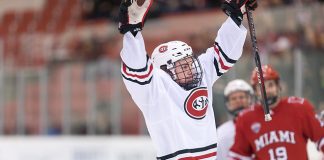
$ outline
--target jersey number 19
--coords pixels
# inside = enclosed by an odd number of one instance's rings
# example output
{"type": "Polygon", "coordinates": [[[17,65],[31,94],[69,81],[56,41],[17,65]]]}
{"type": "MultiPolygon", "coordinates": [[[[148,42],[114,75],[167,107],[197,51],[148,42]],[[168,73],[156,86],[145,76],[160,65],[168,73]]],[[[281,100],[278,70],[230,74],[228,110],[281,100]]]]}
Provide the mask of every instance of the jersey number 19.
{"type": "Polygon", "coordinates": [[[274,149],[269,149],[268,152],[270,156],[270,160],[286,160],[288,159],[287,152],[285,147],[278,147],[274,149]]]}

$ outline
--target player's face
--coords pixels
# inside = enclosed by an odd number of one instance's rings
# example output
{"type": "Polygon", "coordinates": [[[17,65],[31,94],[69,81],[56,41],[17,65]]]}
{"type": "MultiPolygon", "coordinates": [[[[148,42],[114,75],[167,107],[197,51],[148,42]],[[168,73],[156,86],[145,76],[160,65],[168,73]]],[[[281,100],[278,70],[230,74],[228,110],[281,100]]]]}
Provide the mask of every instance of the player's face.
{"type": "Polygon", "coordinates": [[[227,106],[228,110],[235,110],[241,107],[244,107],[245,108],[249,106],[251,101],[250,96],[244,91],[238,91],[231,93],[228,97],[227,102],[227,106]]]}
{"type": "MultiPolygon", "coordinates": [[[[267,80],[265,81],[264,81],[266,93],[267,94],[267,98],[270,100],[274,97],[279,97],[280,89],[279,83],[278,85],[275,80],[267,80]]],[[[259,99],[262,99],[261,90],[258,84],[256,87],[256,94],[259,99]]],[[[279,101],[279,98],[278,98],[275,100],[276,101],[269,104],[268,102],[269,106],[270,107],[275,107],[279,101]]]]}
{"type": "Polygon", "coordinates": [[[193,59],[189,57],[190,58],[187,58],[180,60],[176,62],[175,63],[175,72],[178,79],[177,80],[178,83],[184,84],[189,83],[193,81],[193,70],[192,72],[193,66],[193,59]]]}

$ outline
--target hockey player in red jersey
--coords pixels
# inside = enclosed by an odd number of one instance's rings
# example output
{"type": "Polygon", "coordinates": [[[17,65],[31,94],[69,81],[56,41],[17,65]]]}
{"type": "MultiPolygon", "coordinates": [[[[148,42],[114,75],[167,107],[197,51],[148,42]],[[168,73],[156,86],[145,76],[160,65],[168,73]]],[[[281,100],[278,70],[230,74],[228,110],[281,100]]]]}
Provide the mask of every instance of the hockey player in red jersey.
{"type": "Polygon", "coordinates": [[[120,33],[124,34],[123,41],[123,47],[120,54],[122,61],[122,71],[123,80],[127,89],[135,102],[143,114],[148,130],[157,152],[157,159],[164,160],[196,160],[200,159],[209,160],[215,160],[217,153],[216,128],[212,103],[212,87],[215,81],[231,68],[240,57],[241,55],[246,36],[246,30],[241,23],[243,16],[241,9],[245,4],[253,10],[256,8],[255,0],[226,0],[223,4],[223,10],[230,17],[223,24],[219,30],[214,44],[198,57],[194,56],[192,49],[188,44],[180,41],[173,41],[162,44],[155,48],[150,59],[145,49],[144,41],[141,33],[144,23],[145,17],[153,1],[151,0],[145,0],[142,6],[138,6],[137,0],[123,0],[120,5],[119,22],[119,29],[120,33]]]}
{"type": "MultiPolygon", "coordinates": [[[[281,97],[280,94],[281,90],[280,83],[280,78],[278,72],[269,65],[262,66],[262,67],[266,91],[268,98],[267,102],[271,111],[272,121],[266,122],[264,120],[264,113],[261,104],[257,104],[241,113],[238,117],[236,123],[236,132],[234,145],[231,148],[230,156],[234,159],[245,160],[251,159],[262,160],[307,160],[308,158],[306,148],[307,140],[309,139],[318,144],[318,148],[322,153],[324,150],[324,128],[322,128],[319,120],[316,116],[313,107],[307,99],[298,97],[281,97]]],[[[253,87],[258,98],[261,98],[260,89],[258,85],[257,70],[255,69],[252,74],[251,79],[251,84],[253,87]]]]}

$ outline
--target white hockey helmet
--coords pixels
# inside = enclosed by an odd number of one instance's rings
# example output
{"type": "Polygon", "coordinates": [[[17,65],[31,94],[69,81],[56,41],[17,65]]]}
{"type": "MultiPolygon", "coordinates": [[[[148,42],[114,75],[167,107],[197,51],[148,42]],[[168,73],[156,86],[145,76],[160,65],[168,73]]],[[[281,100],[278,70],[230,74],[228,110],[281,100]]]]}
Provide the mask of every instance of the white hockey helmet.
{"type": "Polygon", "coordinates": [[[233,80],[229,82],[226,86],[224,90],[224,96],[227,97],[232,93],[238,91],[243,91],[247,92],[251,95],[253,95],[253,93],[254,93],[252,88],[248,83],[243,80],[239,79],[235,79],[237,80],[233,80]]]}
{"type": "Polygon", "coordinates": [[[203,72],[198,58],[193,55],[192,48],[187,44],[183,42],[179,41],[169,41],[171,42],[164,43],[155,48],[152,54],[153,65],[156,67],[161,69],[170,75],[171,78],[179,85],[186,90],[189,90],[196,87],[200,86],[202,79],[203,72]],[[191,69],[184,69],[188,63],[191,69]]]}
{"type": "Polygon", "coordinates": [[[167,65],[167,69],[168,67],[169,69],[168,65],[169,65],[187,56],[193,55],[192,54],[192,49],[189,45],[184,42],[180,41],[169,41],[171,42],[164,43],[155,48],[152,54],[153,65],[154,65],[159,68],[163,65],[167,65]]]}

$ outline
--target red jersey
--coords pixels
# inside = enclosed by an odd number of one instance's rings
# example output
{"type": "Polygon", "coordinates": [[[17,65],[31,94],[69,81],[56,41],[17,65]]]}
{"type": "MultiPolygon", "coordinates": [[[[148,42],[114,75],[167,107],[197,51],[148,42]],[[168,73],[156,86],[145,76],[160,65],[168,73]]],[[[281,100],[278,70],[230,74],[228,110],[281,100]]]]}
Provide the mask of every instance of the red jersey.
{"type": "MultiPolygon", "coordinates": [[[[319,143],[324,136],[324,128],[322,128],[320,122],[316,117],[313,107],[309,102],[309,101],[303,98],[293,97],[282,98],[279,103],[275,108],[271,109],[272,121],[268,122],[265,122],[263,109],[261,105],[257,105],[244,111],[238,116],[236,124],[236,132],[234,145],[231,148],[230,156],[235,159],[252,159],[252,154],[255,160],[306,160],[307,158],[306,144],[308,139],[319,143]]],[[[320,146],[318,147],[322,148],[324,147],[320,146]]]]}

